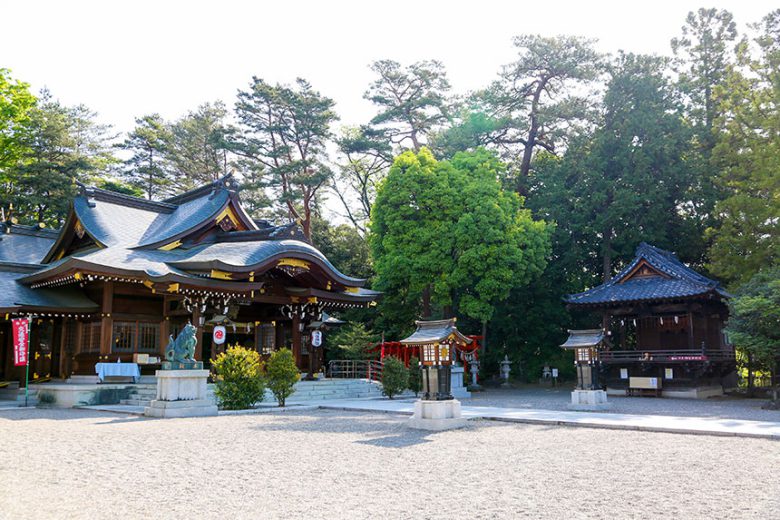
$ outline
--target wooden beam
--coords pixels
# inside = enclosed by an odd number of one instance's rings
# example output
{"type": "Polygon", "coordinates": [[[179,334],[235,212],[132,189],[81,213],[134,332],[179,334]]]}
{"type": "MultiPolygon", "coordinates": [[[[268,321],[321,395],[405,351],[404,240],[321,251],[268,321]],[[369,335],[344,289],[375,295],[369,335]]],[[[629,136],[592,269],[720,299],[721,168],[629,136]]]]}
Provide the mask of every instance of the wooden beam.
{"type": "Polygon", "coordinates": [[[300,368],[302,360],[301,357],[301,350],[302,342],[301,331],[299,330],[301,322],[297,315],[293,315],[292,322],[292,346],[293,354],[295,359],[296,365],[300,368]]]}
{"type": "Polygon", "coordinates": [[[195,359],[199,361],[203,361],[202,358],[203,346],[202,348],[203,339],[202,337],[203,329],[200,324],[200,320],[201,314],[199,305],[194,305],[192,316],[192,323],[196,328],[196,337],[197,339],[195,355],[195,359]]]}
{"type": "Polygon", "coordinates": [[[101,331],[100,352],[101,356],[107,357],[111,352],[111,346],[113,330],[113,320],[112,316],[114,283],[110,281],[103,283],[103,290],[101,312],[101,331]]]}

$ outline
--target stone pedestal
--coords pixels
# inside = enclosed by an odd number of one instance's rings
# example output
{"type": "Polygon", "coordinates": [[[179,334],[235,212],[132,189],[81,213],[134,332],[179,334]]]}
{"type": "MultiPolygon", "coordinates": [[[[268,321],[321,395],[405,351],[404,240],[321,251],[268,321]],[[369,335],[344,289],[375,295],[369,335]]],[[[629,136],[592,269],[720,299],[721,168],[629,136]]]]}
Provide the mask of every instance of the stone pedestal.
{"type": "Polygon", "coordinates": [[[467,388],[463,385],[465,368],[461,366],[453,365],[451,368],[451,394],[456,398],[470,398],[471,395],[467,388]]]}
{"type": "Polygon", "coordinates": [[[611,403],[607,403],[607,393],[602,390],[583,390],[575,389],[571,395],[571,404],[567,407],[572,410],[591,411],[606,410],[611,407],[611,403]]]}
{"type": "Polygon", "coordinates": [[[434,401],[420,400],[415,402],[414,412],[413,416],[408,422],[408,426],[412,428],[419,429],[437,431],[459,428],[466,425],[466,419],[462,417],[460,402],[457,400],[434,401]]]}
{"type": "Polygon", "coordinates": [[[209,370],[156,370],[157,384],[157,399],[152,401],[149,407],[145,408],[144,415],[152,417],[160,417],[164,418],[175,417],[217,416],[217,407],[207,396],[207,381],[209,370]]]}

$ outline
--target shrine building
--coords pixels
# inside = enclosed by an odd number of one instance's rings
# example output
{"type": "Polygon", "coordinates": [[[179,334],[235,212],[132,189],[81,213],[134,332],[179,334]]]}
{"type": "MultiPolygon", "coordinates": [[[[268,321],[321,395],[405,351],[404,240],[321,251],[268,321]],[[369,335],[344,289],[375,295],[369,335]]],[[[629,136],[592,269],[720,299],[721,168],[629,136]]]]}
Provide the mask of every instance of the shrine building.
{"type": "Polygon", "coordinates": [[[685,397],[704,397],[721,394],[725,388],[736,387],[736,366],[734,349],[724,333],[724,325],[728,317],[728,300],[730,296],[717,281],[707,278],[684,265],[674,253],[643,243],[637,248],[634,260],[614,277],[605,283],[582,293],[570,295],[566,300],[570,309],[583,312],[588,311],[600,315],[603,346],[597,352],[601,382],[611,394],[623,394],[632,390],[656,390],[658,395],[685,397]],[[631,388],[631,381],[642,382],[635,388],[631,388]]]}
{"type": "MultiPolygon", "coordinates": [[[[341,274],[304,236],[297,224],[277,226],[253,219],[242,209],[235,181],[229,176],[202,187],[162,201],[152,201],[82,185],[60,231],[2,223],[0,242],[0,381],[24,381],[24,367],[14,367],[10,319],[23,316],[32,316],[30,343],[30,382],[95,374],[96,362],[134,361],[139,354],[162,359],[168,339],[190,322],[198,328],[196,359],[207,361],[228,345],[241,344],[266,355],[281,347],[290,347],[302,372],[318,372],[322,363],[322,349],[310,346],[310,324],[319,323],[324,312],[372,305],[379,293],[364,288],[365,280],[341,274]],[[219,346],[212,343],[212,330],[217,324],[226,326],[226,342],[219,346]]],[[[158,365],[142,366],[142,373],[153,374],[158,365]]]]}

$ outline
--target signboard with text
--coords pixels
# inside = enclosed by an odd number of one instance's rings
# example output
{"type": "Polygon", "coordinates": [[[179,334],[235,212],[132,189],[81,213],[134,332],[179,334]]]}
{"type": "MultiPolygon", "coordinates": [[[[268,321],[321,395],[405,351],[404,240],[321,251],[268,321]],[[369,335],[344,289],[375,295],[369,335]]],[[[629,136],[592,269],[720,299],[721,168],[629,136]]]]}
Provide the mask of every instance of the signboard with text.
{"type": "Polygon", "coordinates": [[[14,366],[24,366],[28,364],[29,338],[29,320],[26,318],[12,319],[13,346],[14,350],[14,366]]]}

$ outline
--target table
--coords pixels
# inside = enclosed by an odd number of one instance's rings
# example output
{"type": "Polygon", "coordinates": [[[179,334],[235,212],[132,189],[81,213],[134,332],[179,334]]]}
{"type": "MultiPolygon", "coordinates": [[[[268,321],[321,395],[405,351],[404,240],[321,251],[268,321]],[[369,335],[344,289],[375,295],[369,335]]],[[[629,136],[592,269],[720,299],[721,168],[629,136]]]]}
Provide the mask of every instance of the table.
{"type": "Polygon", "coordinates": [[[139,367],[137,363],[97,363],[94,367],[100,381],[103,382],[106,377],[131,377],[136,384],[141,376],[139,367]]]}

